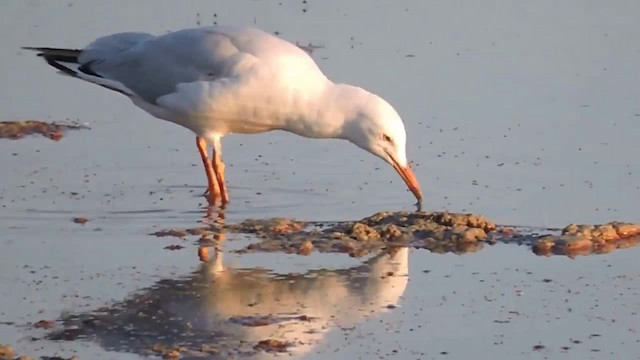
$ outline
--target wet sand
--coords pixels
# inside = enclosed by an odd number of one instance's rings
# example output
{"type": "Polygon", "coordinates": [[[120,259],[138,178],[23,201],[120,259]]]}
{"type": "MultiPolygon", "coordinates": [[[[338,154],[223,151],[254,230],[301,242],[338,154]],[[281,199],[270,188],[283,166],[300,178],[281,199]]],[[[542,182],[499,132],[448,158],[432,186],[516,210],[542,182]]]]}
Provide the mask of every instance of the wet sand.
{"type": "Polygon", "coordinates": [[[528,7],[446,6],[407,1],[384,7],[355,1],[277,4],[249,1],[221,4],[202,0],[177,8],[166,1],[154,2],[154,14],[148,13],[150,2],[133,3],[124,8],[97,1],[56,5],[33,2],[8,3],[0,14],[0,30],[7,35],[0,63],[3,79],[0,107],[0,121],[28,120],[88,124],[89,130],[67,132],[60,142],[37,136],[0,140],[0,342],[11,346],[16,355],[77,357],[81,359],[200,358],[269,358],[282,355],[300,359],[353,358],[466,359],[483,355],[506,359],[578,358],[582,359],[639,358],[639,249],[630,238],[605,244],[591,242],[590,252],[563,253],[568,242],[593,238],[594,229],[566,226],[572,224],[637,223],[640,176],[636,149],[640,109],[634,96],[640,91],[636,68],[640,58],[635,48],[638,11],[635,6],[602,8],[578,3],[537,3],[528,7]],[[189,131],[152,118],[133,107],[129,101],[97,87],[60,76],[19,46],[80,46],[103,34],[124,30],[163,31],[213,23],[253,23],[313,49],[312,54],[331,77],[374,89],[395,104],[405,119],[409,135],[409,155],[426,192],[424,217],[434,213],[482,215],[486,220],[469,233],[449,224],[426,222],[418,234],[403,227],[414,213],[406,213],[389,224],[363,219],[382,212],[396,215],[413,211],[412,198],[391,168],[340,141],[310,141],[279,132],[256,136],[230,136],[224,143],[232,203],[224,214],[224,232],[217,212],[204,209],[205,177],[189,131]],[[188,231],[184,236],[154,236],[169,229],[188,231]],[[209,230],[191,235],[187,229],[209,230]]]}

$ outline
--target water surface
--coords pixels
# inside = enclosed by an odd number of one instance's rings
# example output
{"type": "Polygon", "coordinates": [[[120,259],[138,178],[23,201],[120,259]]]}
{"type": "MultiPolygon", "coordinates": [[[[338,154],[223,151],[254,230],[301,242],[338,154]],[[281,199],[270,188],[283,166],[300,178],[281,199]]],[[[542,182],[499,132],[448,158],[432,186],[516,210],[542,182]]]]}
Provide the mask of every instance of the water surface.
{"type": "MultiPolygon", "coordinates": [[[[201,283],[204,264],[197,260],[195,243],[187,241],[179,252],[162,248],[177,241],[147,235],[160,228],[195,226],[202,220],[204,176],[190,131],[150,117],[122,97],[95,86],[61,76],[20,46],[80,47],[102,35],[120,31],[164,32],[201,24],[254,24],[294,42],[321,46],[312,54],[331,79],[361,85],[388,99],[404,118],[409,134],[408,152],[424,189],[427,209],[480,213],[501,224],[556,227],[572,223],[601,223],[614,220],[639,222],[640,176],[637,140],[640,136],[640,82],[639,7],[633,2],[598,3],[541,1],[534,4],[396,1],[309,1],[305,2],[193,1],[178,6],[171,1],[103,2],[22,1],[0,4],[2,40],[0,103],[1,120],[77,120],[93,129],[69,134],[60,143],[37,137],[0,143],[0,322],[0,340],[29,355],[78,354],[81,359],[138,359],[143,349],[132,342],[111,349],[98,339],[72,342],[28,341],[45,334],[26,325],[42,319],[62,319],[66,313],[89,314],[103,307],[116,307],[133,297],[163,289],[164,297],[183,318],[202,320],[201,330],[220,327],[221,321],[241,311],[228,305],[247,294],[242,287],[197,287],[205,296],[180,301],[180,285],[201,283]],[[83,226],[69,220],[82,215],[91,220],[83,226]]],[[[469,255],[442,255],[407,249],[378,263],[379,269],[340,255],[301,256],[264,254],[236,256],[226,252],[223,263],[234,284],[253,277],[255,290],[267,294],[289,278],[297,287],[276,291],[288,300],[281,303],[266,295],[262,311],[315,314],[314,336],[302,336],[307,328],[290,331],[306,344],[295,352],[298,358],[421,358],[464,359],[483,353],[495,358],[638,358],[638,248],[576,259],[535,257],[526,247],[496,245],[469,255]]],[[[228,222],[282,216],[318,221],[358,219],[381,210],[411,210],[413,198],[390,167],[348,143],[328,140],[309,140],[280,132],[253,136],[229,136],[223,143],[232,201],[226,214],[228,222]]],[[[225,244],[227,251],[249,240],[233,237],[225,244]]],[[[263,337],[249,331],[232,339],[263,337]]]]}

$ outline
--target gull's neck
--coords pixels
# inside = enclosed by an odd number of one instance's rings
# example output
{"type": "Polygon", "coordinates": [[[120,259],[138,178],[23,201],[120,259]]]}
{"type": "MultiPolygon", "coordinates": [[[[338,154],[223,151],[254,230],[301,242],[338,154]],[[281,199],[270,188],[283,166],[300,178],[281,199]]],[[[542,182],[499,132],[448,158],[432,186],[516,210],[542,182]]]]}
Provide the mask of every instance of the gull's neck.
{"type": "Polygon", "coordinates": [[[292,118],[286,122],[285,129],[302,136],[310,138],[336,138],[343,139],[347,138],[346,133],[350,123],[356,119],[363,106],[372,99],[372,94],[361,88],[355,86],[344,84],[337,84],[329,82],[315,98],[309,99],[304,111],[298,116],[292,118]]]}

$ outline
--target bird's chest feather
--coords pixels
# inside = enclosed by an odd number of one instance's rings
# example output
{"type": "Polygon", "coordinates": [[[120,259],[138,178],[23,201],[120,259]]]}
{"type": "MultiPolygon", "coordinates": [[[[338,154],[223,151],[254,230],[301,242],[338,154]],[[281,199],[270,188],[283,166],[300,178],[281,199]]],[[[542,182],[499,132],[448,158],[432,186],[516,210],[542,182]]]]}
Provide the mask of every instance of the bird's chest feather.
{"type": "Polygon", "coordinates": [[[212,126],[229,133],[241,133],[246,134],[257,133],[288,128],[292,123],[301,122],[313,115],[317,98],[312,95],[306,94],[287,87],[278,87],[266,88],[258,86],[228,92],[210,100],[208,115],[212,126]]]}
{"type": "Polygon", "coordinates": [[[236,79],[210,82],[202,81],[178,85],[176,92],[158,100],[163,107],[171,109],[175,116],[173,121],[191,129],[197,133],[204,132],[213,132],[221,134],[236,133],[251,134],[286,128],[299,121],[303,123],[306,118],[313,117],[316,112],[317,100],[317,91],[309,91],[308,82],[306,92],[299,88],[299,82],[293,82],[286,79],[267,79],[263,77],[254,77],[240,80],[236,79]]]}

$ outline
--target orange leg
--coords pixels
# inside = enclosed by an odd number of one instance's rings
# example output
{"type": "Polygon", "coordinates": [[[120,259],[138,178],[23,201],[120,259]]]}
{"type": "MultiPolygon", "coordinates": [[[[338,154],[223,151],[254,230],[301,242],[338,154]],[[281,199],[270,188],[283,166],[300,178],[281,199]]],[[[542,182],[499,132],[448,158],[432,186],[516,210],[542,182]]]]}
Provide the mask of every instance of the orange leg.
{"type": "Polygon", "coordinates": [[[221,146],[220,139],[218,139],[214,142],[213,149],[213,154],[212,165],[216,178],[219,187],[221,199],[223,205],[228,203],[229,199],[225,181],[224,177],[225,165],[222,160],[221,153],[221,146]]]}
{"type": "Polygon", "coordinates": [[[216,177],[213,169],[208,157],[206,146],[207,146],[206,142],[203,138],[196,136],[196,144],[200,153],[203,163],[207,177],[208,183],[208,188],[205,194],[209,193],[208,199],[210,203],[215,203],[216,198],[220,198],[220,191],[217,185],[216,177]]]}
{"type": "Polygon", "coordinates": [[[203,262],[208,262],[210,259],[210,248],[213,247],[214,252],[214,256],[220,255],[222,243],[226,240],[225,227],[225,218],[224,206],[221,206],[216,209],[212,205],[206,209],[206,214],[203,219],[203,224],[210,226],[212,230],[217,229],[217,233],[215,233],[212,239],[203,235],[200,241],[200,245],[198,249],[198,257],[203,262]]]}

